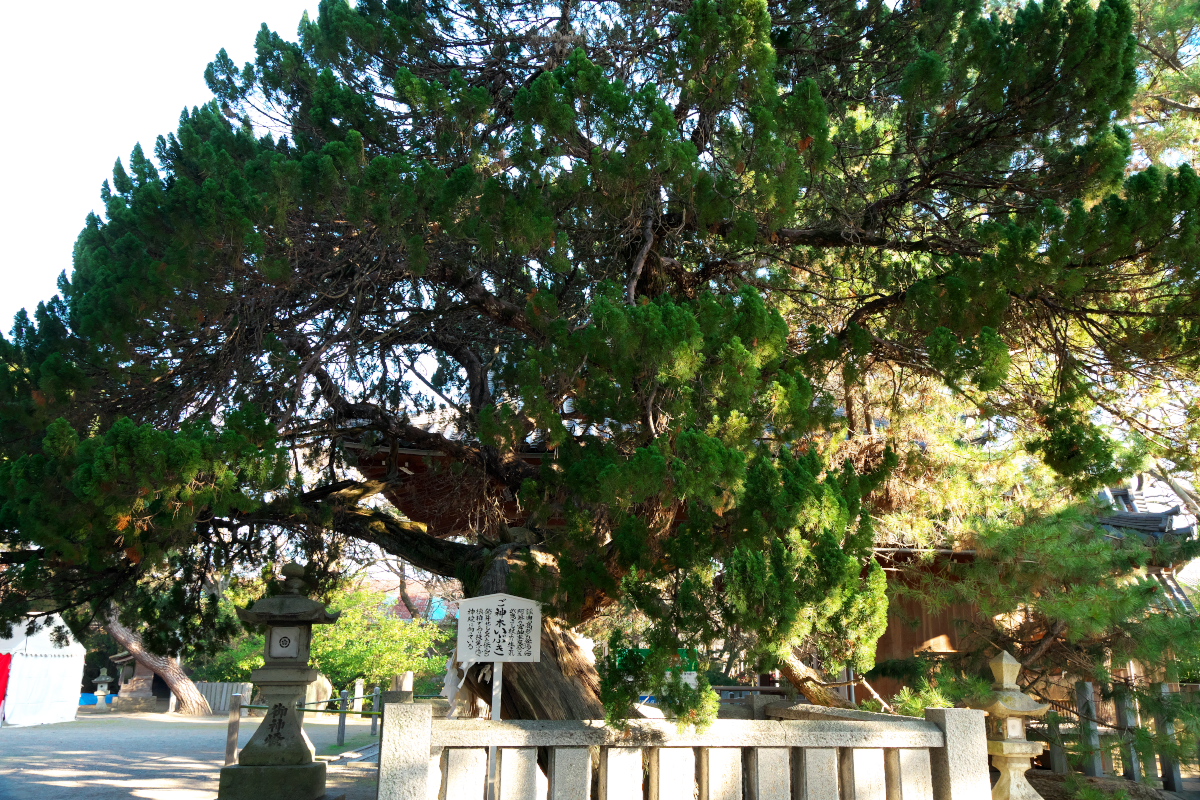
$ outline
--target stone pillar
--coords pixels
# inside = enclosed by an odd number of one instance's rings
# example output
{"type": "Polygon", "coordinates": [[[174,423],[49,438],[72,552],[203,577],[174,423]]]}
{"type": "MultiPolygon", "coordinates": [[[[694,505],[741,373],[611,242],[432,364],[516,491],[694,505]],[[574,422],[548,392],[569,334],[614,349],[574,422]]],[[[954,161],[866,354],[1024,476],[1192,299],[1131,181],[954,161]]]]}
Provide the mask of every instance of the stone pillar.
{"type": "Polygon", "coordinates": [[[1095,721],[1096,715],[1095,690],[1092,682],[1080,681],[1075,684],[1076,704],[1079,717],[1079,742],[1081,754],[1083,774],[1090,777],[1103,777],[1103,768],[1100,751],[1100,743],[1098,727],[1095,721]]]}
{"type": "Polygon", "coordinates": [[[1026,718],[1043,716],[1050,707],[1038,703],[1024,693],[1016,682],[1022,667],[1010,653],[1002,652],[989,662],[996,681],[993,687],[996,691],[993,700],[983,708],[989,713],[987,750],[993,765],[1001,774],[992,791],[992,800],[1041,800],[1040,796],[1028,782],[1024,774],[1031,766],[1031,760],[1042,753],[1046,743],[1028,741],[1026,737],[1026,718]]]}
{"type": "MultiPolygon", "coordinates": [[[[1161,772],[1162,788],[1168,791],[1175,792],[1182,791],[1181,767],[1178,759],[1168,751],[1159,752],[1159,761],[1161,765],[1161,772]]],[[[1163,737],[1174,741],[1176,737],[1175,721],[1171,718],[1169,704],[1167,711],[1156,715],[1155,720],[1156,733],[1163,737]]],[[[1166,683],[1161,683],[1156,686],[1165,699],[1171,694],[1166,683]]]]}
{"type": "Polygon", "coordinates": [[[1051,771],[1057,774],[1067,774],[1071,771],[1064,745],[1057,715],[1053,715],[1048,723],[1049,744],[1051,771]]]}
{"type": "Polygon", "coordinates": [[[1138,727],[1135,701],[1126,688],[1121,688],[1115,693],[1114,700],[1117,722],[1121,729],[1120,734],[1120,747],[1123,770],[1123,775],[1126,779],[1139,783],[1143,782],[1141,758],[1135,744],[1134,730],[1138,727]]]}
{"type": "Polygon", "coordinates": [[[302,595],[304,568],[295,563],[283,566],[284,594],[259,600],[250,610],[237,609],[238,616],[244,621],[267,626],[265,665],[251,673],[251,679],[261,692],[262,702],[268,709],[261,724],[238,756],[238,764],[221,768],[218,800],[316,800],[325,794],[326,768],[325,763],[315,761],[315,751],[302,726],[302,718],[297,706],[303,703],[308,687],[319,674],[308,665],[312,625],[334,623],[338,614],[330,614],[323,604],[302,595]]]}

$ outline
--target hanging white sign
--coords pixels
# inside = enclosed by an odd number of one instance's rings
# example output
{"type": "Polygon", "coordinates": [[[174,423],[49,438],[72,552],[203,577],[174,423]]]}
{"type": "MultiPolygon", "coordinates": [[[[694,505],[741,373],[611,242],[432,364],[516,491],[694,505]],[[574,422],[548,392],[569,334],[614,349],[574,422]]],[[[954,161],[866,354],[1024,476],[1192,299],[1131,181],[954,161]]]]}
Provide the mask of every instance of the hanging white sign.
{"type": "Polygon", "coordinates": [[[502,593],[461,600],[458,605],[459,617],[457,644],[457,660],[461,662],[540,662],[541,613],[539,604],[532,600],[502,593]]]}

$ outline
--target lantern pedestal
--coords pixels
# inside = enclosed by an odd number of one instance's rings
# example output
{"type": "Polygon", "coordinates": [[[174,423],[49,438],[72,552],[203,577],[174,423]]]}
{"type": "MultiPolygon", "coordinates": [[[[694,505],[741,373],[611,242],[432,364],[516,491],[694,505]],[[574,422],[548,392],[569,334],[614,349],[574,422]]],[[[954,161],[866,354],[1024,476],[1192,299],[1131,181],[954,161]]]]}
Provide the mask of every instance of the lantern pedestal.
{"type": "Polygon", "coordinates": [[[251,679],[261,692],[267,709],[261,724],[238,756],[238,763],[221,769],[218,800],[319,800],[325,796],[326,768],[324,762],[315,762],[315,749],[303,729],[301,712],[296,707],[304,702],[307,688],[320,674],[308,666],[312,625],[333,623],[338,615],[329,613],[323,604],[301,595],[303,568],[290,563],[284,567],[286,593],[261,600],[248,610],[237,610],[242,621],[268,626],[265,665],[251,673],[251,679]]]}
{"type": "Polygon", "coordinates": [[[222,768],[218,796],[222,800],[318,800],[326,796],[326,765],[323,761],[300,765],[274,766],[258,766],[234,765],[222,768]]]}
{"type": "Polygon", "coordinates": [[[993,789],[993,798],[1005,798],[1009,800],[1042,800],[1040,795],[1027,780],[1025,774],[1030,768],[1031,759],[1041,755],[1045,746],[1044,742],[1034,741],[989,740],[987,744],[992,764],[1000,773],[997,783],[993,789]]]}

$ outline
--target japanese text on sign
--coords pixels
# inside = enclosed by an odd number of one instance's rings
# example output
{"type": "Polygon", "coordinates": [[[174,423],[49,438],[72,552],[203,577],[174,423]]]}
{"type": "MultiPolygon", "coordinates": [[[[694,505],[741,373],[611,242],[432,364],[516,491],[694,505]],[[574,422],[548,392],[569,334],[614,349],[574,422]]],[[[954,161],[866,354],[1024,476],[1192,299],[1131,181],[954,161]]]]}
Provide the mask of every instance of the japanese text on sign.
{"type": "Polygon", "coordinates": [[[535,601],[506,594],[494,594],[462,601],[459,605],[458,660],[484,662],[536,662],[540,660],[541,611],[535,601]]]}

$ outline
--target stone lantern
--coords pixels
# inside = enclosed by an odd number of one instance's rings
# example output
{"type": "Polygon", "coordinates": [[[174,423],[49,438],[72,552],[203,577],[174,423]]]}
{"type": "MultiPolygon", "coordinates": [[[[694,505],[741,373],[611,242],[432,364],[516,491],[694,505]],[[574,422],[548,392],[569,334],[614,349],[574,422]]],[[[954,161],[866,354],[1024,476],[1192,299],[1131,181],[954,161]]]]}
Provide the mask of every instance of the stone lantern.
{"type": "Polygon", "coordinates": [[[115,679],[107,674],[107,668],[102,668],[99,676],[92,681],[96,684],[95,694],[101,711],[110,711],[107,701],[108,690],[109,684],[115,679]]]}
{"type": "Polygon", "coordinates": [[[315,751],[303,728],[297,705],[303,703],[308,685],[317,679],[319,672],[309,666],[312,625],[335,623],[338,614],[329,612],[322,603],[305,596],[304,568],[296,563],[282,567],[284,593],[258,601],[249,610],[237,609],[238,617],[245,622],[266,625],[265,665],[251,673],[251,680],[260,691],[267,710],[259,727],[238,756],[238,764],[224,767],[221,772],[218,800],[316,800],[325,794],[326,768],[324,763],[315,761],[315,751]]]}
{"type": "Polygon", "coordinates": [[[1026,739],[1025,719],[1029,717],[1042,717],[1051,706],[1038,703],[1022,691],[1016,682],[1022,666],[1010,653],[1002,651],[988,663],[997,682],[993,686],[995,693],[989,703],[977,705],[988,713],[988,752],[992,759],[992,765],[1001,773],[992,793],[993,800],[1043,800],[1024,776],[1031,765],[1031,759],[1041,754],[1047,744],[1026,739]]]}

